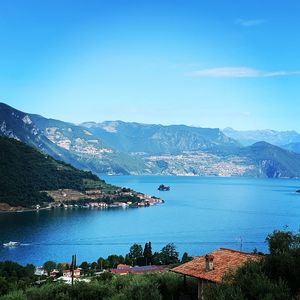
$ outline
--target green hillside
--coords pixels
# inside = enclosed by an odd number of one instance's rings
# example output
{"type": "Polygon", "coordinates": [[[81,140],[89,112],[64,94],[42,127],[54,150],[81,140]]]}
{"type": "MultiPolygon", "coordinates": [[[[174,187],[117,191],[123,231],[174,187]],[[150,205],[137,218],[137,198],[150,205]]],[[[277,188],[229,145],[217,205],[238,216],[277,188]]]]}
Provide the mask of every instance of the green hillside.
{"type": "Polygon", "coordinates": [[[6,203],[12,206],[32,207],[32,205],[53,201],[46,193],[40,192],[45,190],[72,189],[82,191],[93,188],[106,189],[117,189],[107,184],[96,176],[89,172],[82,171],[60,161],[54,159],[25,144],[10,138],[0,137],[0,203],[6,203]]]}

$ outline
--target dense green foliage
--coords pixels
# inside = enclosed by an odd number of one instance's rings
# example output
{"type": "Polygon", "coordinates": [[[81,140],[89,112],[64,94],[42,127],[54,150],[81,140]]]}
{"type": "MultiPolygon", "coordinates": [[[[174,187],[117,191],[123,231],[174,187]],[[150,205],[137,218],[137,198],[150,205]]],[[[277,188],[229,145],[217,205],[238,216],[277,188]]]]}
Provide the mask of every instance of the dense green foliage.
{"type": "Polygon", "coordinates": [[[11,291],[24,288],[31,284],[33,280],[34,271],[35,267],[33,265],[29,264],[24,267],[14,262],[7,261],[3,262],[0,262],[0,297],[6,294],[11,291]]]}
{"type": "MultiPolygon", "coordinates": [[[[93,283],[78,283],[73,287],[62,285],[55,283],[48,284],[38,287],[32,287],[38,278],[34,274],[34,265],[28,265],[24,267],[14,262],[4,262],[0,264],[0,299],[75,299],[103,299],[175,299],[178,291],[182,289],[182,280],[180,280],[180,276],[172,273],[137,275],[131,275],[123,277],[107,272],[102,273],[99,277],[93,277],[93,283]]],[[[146,242],[144,249],[138,244],[133,244],[130,248],[128,253],[125,257],[121,255],[110,255],[106,258],[101,257],[95,262],[89,263],[85,261],[80,264],[81,272],[82,276],[87,277],[94,276],[96,272],[116,268],[118,264],[125,263],[134,266],[138,265],[142,266],[151,264],[155,257],[152,255],[151,242],[146,242]]],[[[174,257],[177,253],[174,244],[168,244],[155,254],[164,257],[165,261],[162,258],[159,263],[170,261],[175,262],[174,257]]],[[[43,266],[49,275],[53,269],[59,270],[61,275],[63,270],[69,267],[52,261],[46,261],[43,266]]],[[[178,257],[176,262],[179,262],[178,257]]]]}
{"type": "Polygon", "coordinates": [[[0,137],[0,202],[7,203],[12,206],[17,206],[30,207],[33,205],[51,201],[51,198],[41,191],[50,190],[55,190],[65,188],[80,190],[84,190],[92,186],[100,188],[106,185],[104,182],[90,172],[81,171],[71,166],[59,161],[55,160],[49,156],[45,155],[31,147],[12,139],[0,137]]]}
{"type": "Polygon", "coordinates": [[[133,244],[130,248],[129,252],[127,256],[127,257],[131,262],[134,266],[135,265],[139,263],[139,259],[143,257],[143,249],[141,245],[137,244],[133,244]]]}
{"type": "Polygon", "coordinates": [[[176,274],[166,272],[164,273],[157,273],[141,275],[132,275],[122,276],[112,275],[109,273],[104,273],[89,283],[80,282],[72,286],[65,285],[56,283],[56,284],[51,283],[45,284],[39,287],[30,287],[11,292],[3,297],[0,296],[0,300],[56,300],[73,299],[82,300],[86,299],[101,300],[111,299],[118,300],[164,300],[178,299],[178,295],[183,291],[183,285],[182,278],[176,274]]]}
{"type": "Polygon", "coordinates": [[[297,292],[300,297],[300,233],[294,234],[289,231],[275,231],[266,238],[269,244],[269,248],[271,255],[266,256],[264,263],[264,270],[268,277],[274,280],[278,280],[280,277],[287,284],[293,295],[297,294],[297,292]]]}
{"type": "Polygon", "coordinates": [[[253,300],[257,299],[264,300],[286,300],[296,298],[300,296],[300,234],[294,234],[289,231],[275,231],[266,238],[269,245],[270,254],[263,257],[262,261],[254,262],[248,262],[240,268],[234,273],[230,273],[225,276],[222,283],[218,285],[209,285],[205,292],[206,299],[211,300],[231,300],[253,300]]]}
{"type": "MultiPolygon", "coordinates": [[[[100,257],[97,262],[97,269],[99,270],[111,268],[115,268],[118,264],[122,264],[124,263],[133,266],[142,266],[155,264],[156,265],[164,265],[177,264],[180,262],[178,258],[178,253],[174,244],[170,243],[165,246],[158,252],[152,253],[152,249],[151,242],[146,242],[143,250],[141,245],[134,243],[130,248],[128,254],[125,255],[125,257],[121,255],[111,255],[106,258],[100,257]]],[[[187,253],[183,256],[187,255],[187,253]]]]}

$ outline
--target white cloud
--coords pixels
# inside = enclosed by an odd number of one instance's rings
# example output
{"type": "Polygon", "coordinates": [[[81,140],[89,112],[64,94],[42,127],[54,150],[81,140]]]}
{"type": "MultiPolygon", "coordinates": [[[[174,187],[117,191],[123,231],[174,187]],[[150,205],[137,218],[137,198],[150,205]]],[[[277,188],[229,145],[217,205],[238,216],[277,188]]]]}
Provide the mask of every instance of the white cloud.
{"type": "Polygon", "coordinates": [[[249,27],[256,26],[266,23],[266,20],[262,19],[238,19],[234,22],[238,25],[245,27],[249,27]]]}
{"type": "Polygon", "coordinates": [[[201,77],[233,77],[237,78],[248,77],[272,77],[285,76],[300,75],[300,71],[282,71],[284,70],[276,71],[263,71],[251,68],[243,67],[219,67],[221,68],[217,68],[203,69],[192,72],[189,74],[190,76],[201,77]]]}

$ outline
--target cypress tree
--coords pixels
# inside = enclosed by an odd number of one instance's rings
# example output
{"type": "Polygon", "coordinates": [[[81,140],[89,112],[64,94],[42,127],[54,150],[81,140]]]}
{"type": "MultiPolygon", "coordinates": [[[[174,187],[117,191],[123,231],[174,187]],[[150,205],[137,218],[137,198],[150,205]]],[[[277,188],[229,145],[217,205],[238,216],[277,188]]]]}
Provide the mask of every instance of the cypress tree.
{"type": "Polygon", "coordinates": [[[152,260],[152,249],[151,242],[147,242],[146,244],[145,242],[145,246],[144,249],[143,254],[145,261],[145,265],[147,265],[151,264],[152,260]]]}

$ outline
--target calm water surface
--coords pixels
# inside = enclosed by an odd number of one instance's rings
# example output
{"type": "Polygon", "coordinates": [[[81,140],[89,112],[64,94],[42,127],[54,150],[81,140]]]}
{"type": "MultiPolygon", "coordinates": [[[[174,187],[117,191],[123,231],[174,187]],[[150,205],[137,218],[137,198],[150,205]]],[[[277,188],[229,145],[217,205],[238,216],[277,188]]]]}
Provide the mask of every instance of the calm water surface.
{"type": "Polygon", "coordinates": [[[294,192],[300,187],[300,180],[232,178],[179,177],[147,176],[104,177],[107,182],[131,188],[145,193],[161,197],[165,200],[165,204],[146,208],[116,209],[101,210],[95,209],[58,209],[46,211],[19,213],[6,213],[0,215],[0,260],[11,260],[23,263],[32,263],[39,265],[48,259],[62,262],[69,261],[72,254],[77,254],[78,261],[95,261],[99,257],[115,253],[124,255],[128,252],[130,245],[136,242],[143,245],[147,241],[151,240],[154,250],[160,250],[167,242],[174,242],[181,254],[186,250],[192,255],[199,255],[220,247],[227,247],[249,251],[255,248],[261,251],[266,251],[265,236],[275,229],[282,229],[287,225],[290,230],[298,230],[300,226],[300,195],[294,192]],[[23,243],[19,247],[8,249],[1,246],[5,242],[11,240],[23,243]],[[158,192],[157,187],[162,183],[171,186],[171,192],[158,192]]]}

